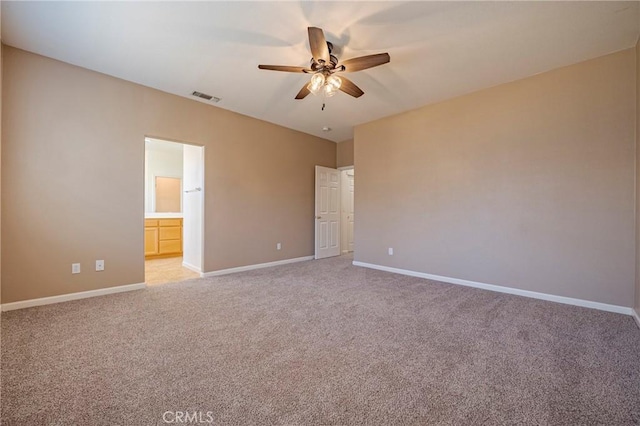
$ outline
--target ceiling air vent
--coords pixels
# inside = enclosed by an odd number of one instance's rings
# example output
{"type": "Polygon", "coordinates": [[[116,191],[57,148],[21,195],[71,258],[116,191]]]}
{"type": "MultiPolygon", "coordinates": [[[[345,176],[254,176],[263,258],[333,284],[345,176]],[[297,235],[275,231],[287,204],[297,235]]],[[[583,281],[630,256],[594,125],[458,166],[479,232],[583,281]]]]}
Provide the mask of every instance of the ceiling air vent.
{"type": "Polygon", "coordinates": [[[195,92],[192,92],[192,95],[206,100],[215,102],[216,103],[220,101],[222,99],[217,97],[216,97],[206,94],[197,91],[193,91],[195,92]]]}

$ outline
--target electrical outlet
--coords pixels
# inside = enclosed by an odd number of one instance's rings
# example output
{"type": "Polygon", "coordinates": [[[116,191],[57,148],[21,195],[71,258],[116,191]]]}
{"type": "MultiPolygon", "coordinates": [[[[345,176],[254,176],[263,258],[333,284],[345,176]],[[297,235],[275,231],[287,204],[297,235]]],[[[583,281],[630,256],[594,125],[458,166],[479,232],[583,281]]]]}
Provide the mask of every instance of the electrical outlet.
{"type": "Polygon", "coordinates": [[[388,250],[388,255],[390,255],[390,256],[394,254],[393,248],[391,247],[389,247],[388,250]]]}
{"type": "Polygon", "coordinates": [[[80,263],[73,263],[72,266],[72,274],[79,274],[81,272],[81,268],[80,263]]]}
{"type": "Polygon", "coordinates": [[[278,242],[276,245],[277,250],[281,250],[281,243],[278,242]]]}
{"type": "Polygon", "coordinates": [[[96,271],[104,271],[105,266],[104,265],[104,260],[96,260],[96,271]]]}

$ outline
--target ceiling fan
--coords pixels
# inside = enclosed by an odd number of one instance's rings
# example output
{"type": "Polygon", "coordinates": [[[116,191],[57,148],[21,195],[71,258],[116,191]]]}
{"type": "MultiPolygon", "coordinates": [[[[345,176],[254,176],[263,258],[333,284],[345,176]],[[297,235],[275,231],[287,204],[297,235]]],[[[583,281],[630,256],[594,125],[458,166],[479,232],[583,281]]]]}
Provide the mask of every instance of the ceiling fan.
{"type": "Polygon", "coordinates": [[[310,83],[304,85],[294,99],[304,99],[309,93],[322,94],[327,97],[333,96],[340,90],[356,98],[361,97],[364,93],[356,84],[344,77],[333,74],[340,72],[353,72],[375,67],[390,62],[390,57],[388,53],[375,54],[349,59],[339,63],[337,57],[331,54],[333,47],[332,43],[327,42],[322,29],[315,27],[308,27],[309,43],[312,55],[309,67],[269,65],[258,65],[259,69],[287,72],[312,74],[310,83]]]}

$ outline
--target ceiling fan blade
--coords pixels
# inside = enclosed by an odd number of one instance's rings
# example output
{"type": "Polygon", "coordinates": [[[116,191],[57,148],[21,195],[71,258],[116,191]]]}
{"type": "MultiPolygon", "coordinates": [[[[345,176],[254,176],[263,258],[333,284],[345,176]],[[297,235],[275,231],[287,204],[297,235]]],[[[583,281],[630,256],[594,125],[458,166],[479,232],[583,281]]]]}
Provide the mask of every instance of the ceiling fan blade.
{"type": "Polygon", "coordinates": [[[310,92],[310,91],[307,86],[308,86],[308,83],[306,83],[298,93],[295,98],[297,100],[305,98],[310,92]]]}
{"type": "Polygon", "coordinates": [[[370,68],[384,64],[390,62],[390,57],[388,53],[382,53],[380,54],[376,54],[359,57],[346,60],[340,63],[344,68],[344,72],[353,72],[362,70],[370,68]]]}
{"type": "Polygon", "coordinates": [[[303,73],[312,72],[311,70],[303,67],[293,66],[268,65],[258,65],[258,69],[268,70],[288,72],[299,73],[303,73]]]}
{"type": "Polygon", "coordinates": [[[310,48],[314,59],[316,62],[323,61],[326,63],[330,63],[330,56],[326,40],[322,29],[315,27],[308,27],[308,32],[310,48]]]}
{"type": "Polygon", "coordinates": [[[340,87],[340,90],[356,98],[357,98],[363,95],[364,93],[360,88],[351,81],[346,78],[342,76],[340,76],[342,83],[340,87]]]}

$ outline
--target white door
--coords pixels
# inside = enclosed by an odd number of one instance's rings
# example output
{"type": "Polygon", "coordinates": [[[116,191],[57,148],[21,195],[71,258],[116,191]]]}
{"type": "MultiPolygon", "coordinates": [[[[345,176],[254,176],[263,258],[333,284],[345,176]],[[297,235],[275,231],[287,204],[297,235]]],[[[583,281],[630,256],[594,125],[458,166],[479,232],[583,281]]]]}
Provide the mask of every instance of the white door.
{"type": "Polygon", "coordinates": [[[354,208],[354,169],[342,171],[341,182],[341,204],[342,216],[341,220],[342,248],[342,253],[354,252],[354,223],[355,219],[354,208]]]}
{"type": "Polygon", "coordinates": [[[203,272],[203,247],[204,191],[204,147],[185,144],[183,152],[183,266],[198,272],[203,272]]]}
{"type": "Polygon", "coordinates": [[[339,204],[340,182],[340,171],[335,169],[319,166],[315,166],[315,223],[315,258],[318,259],[340,255],[340,208],[339,204]]]}

